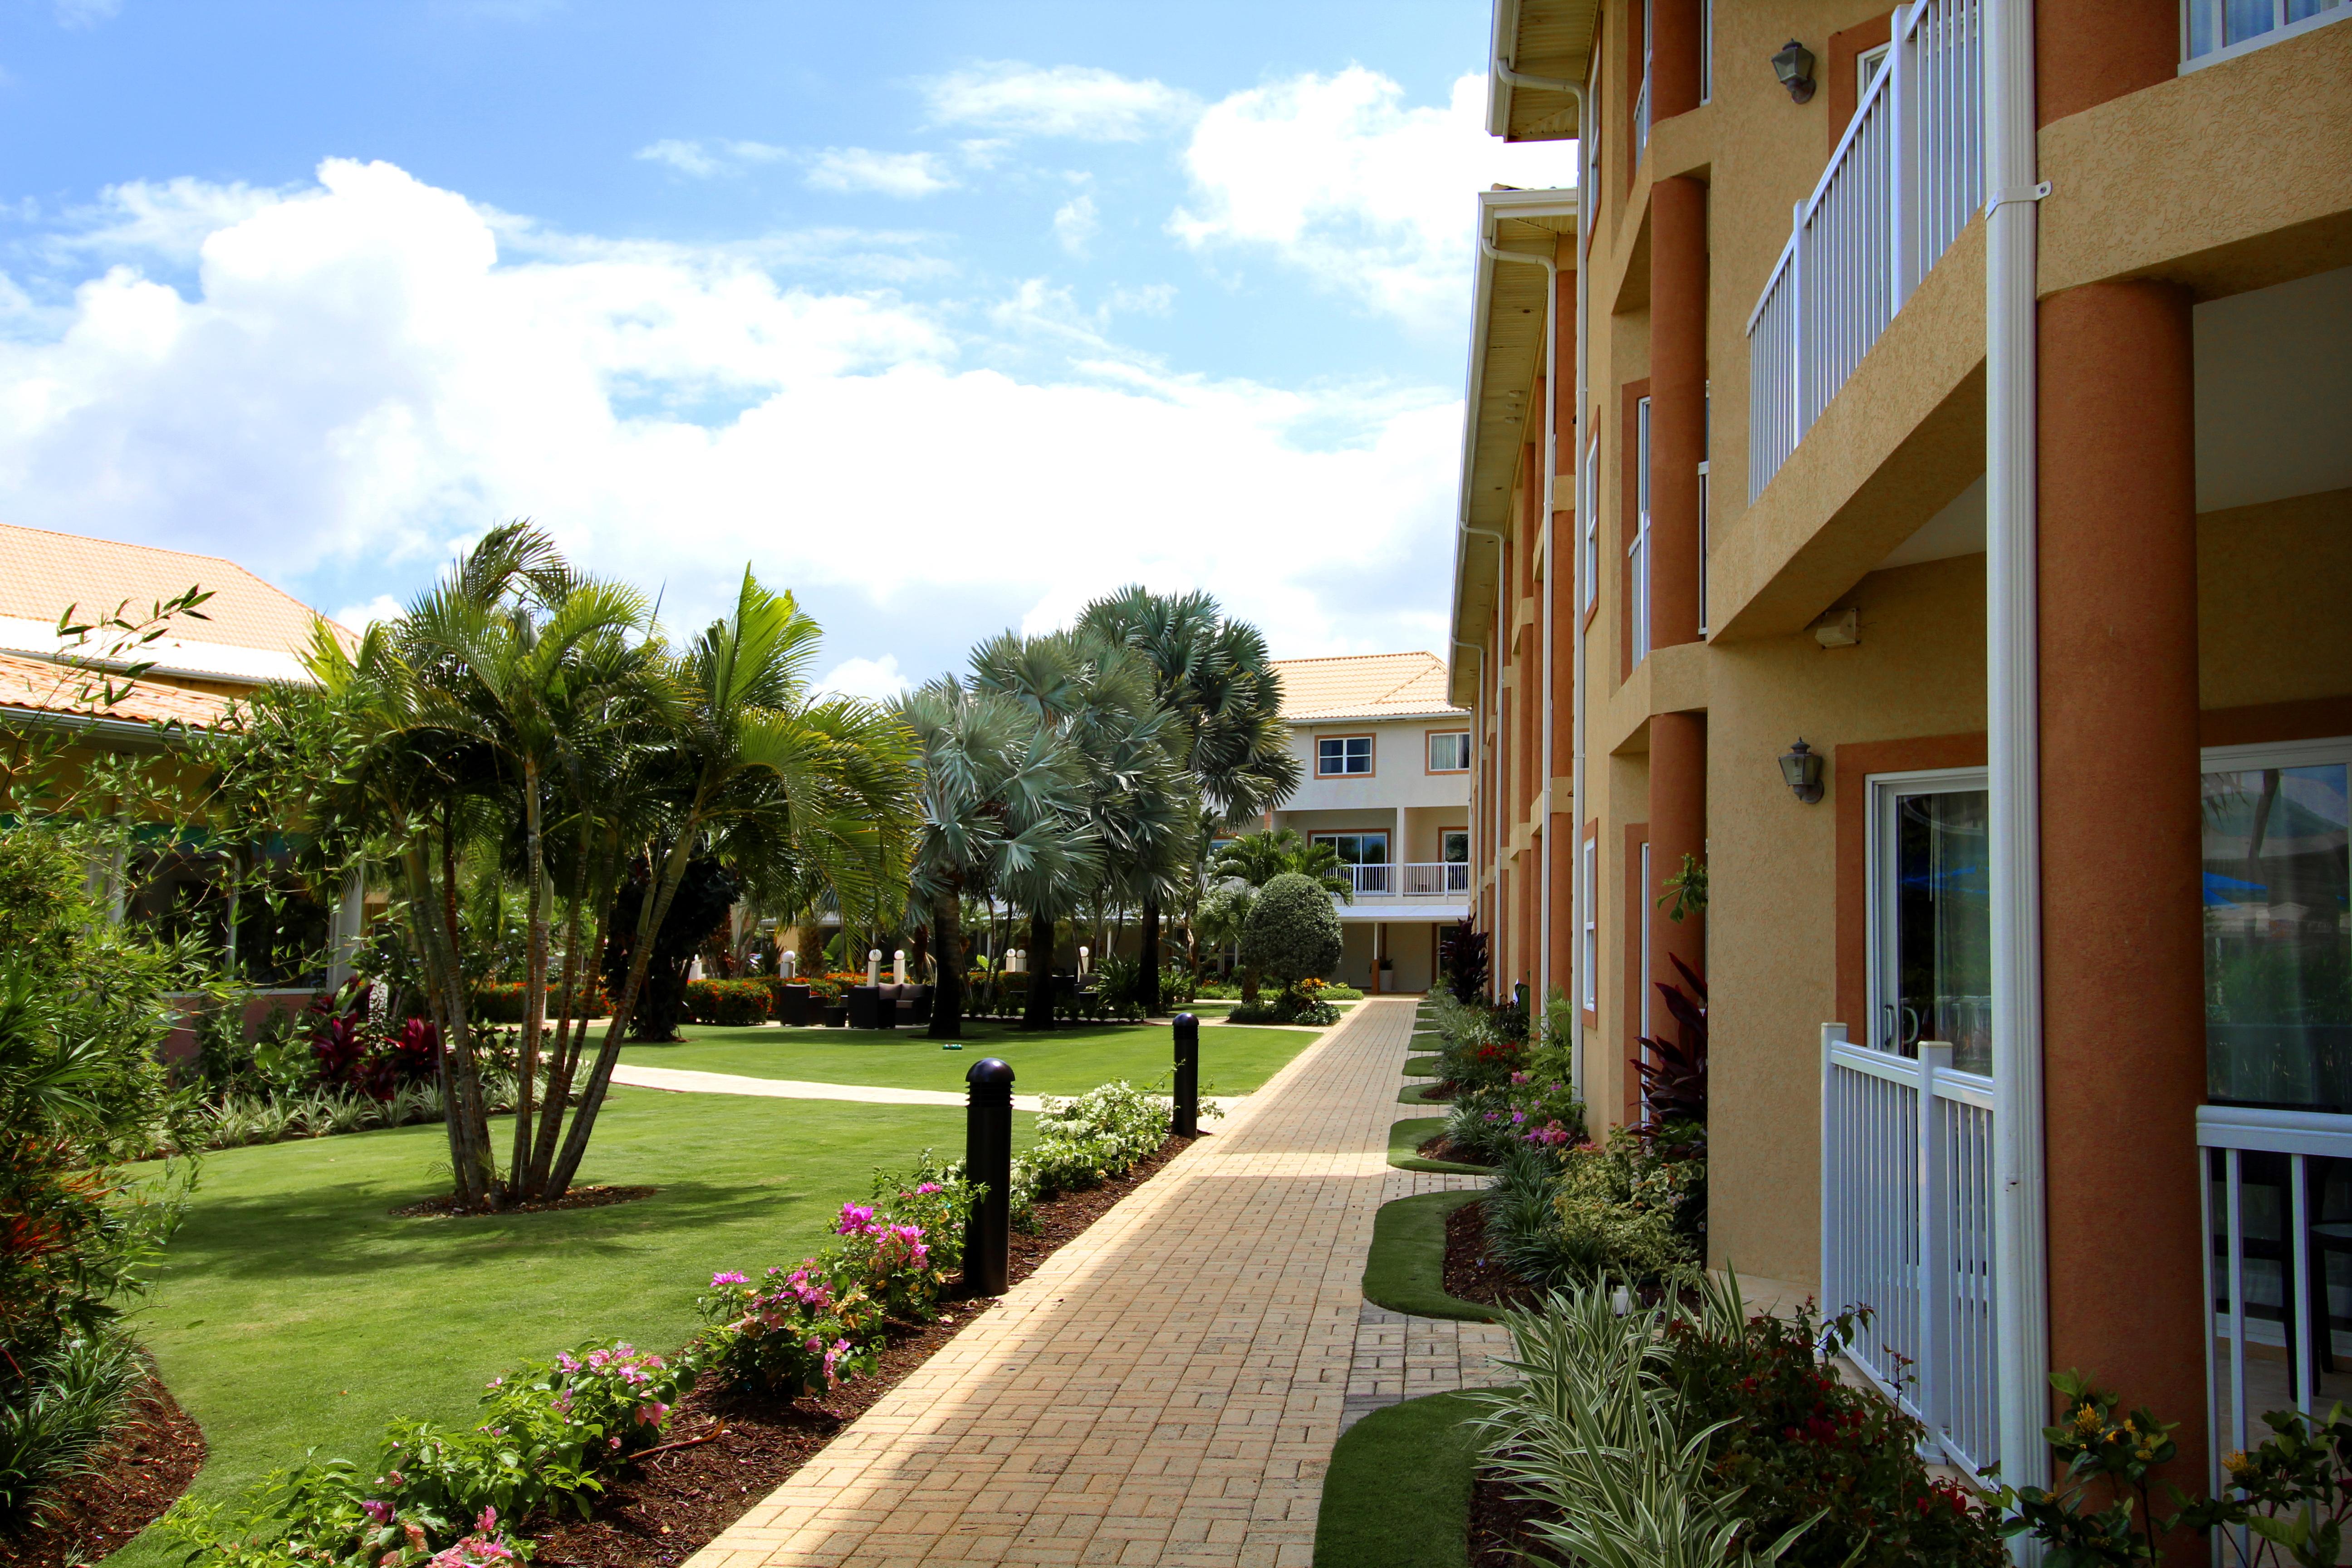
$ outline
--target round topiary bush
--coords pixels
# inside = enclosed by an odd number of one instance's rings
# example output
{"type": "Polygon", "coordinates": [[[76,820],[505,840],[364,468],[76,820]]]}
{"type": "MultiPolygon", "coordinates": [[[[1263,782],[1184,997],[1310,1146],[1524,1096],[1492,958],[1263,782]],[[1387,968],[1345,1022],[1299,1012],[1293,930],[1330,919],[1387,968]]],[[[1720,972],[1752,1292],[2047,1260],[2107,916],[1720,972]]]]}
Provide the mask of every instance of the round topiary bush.
{"type": "Polygon", "coordinates": [[[1283,873],[1267,881],[1254,900],[1242,934],[1242,963],[1287,988],[1305,979],[1326,977],[1340,964],[1343,948],[1341,928],[1327,887],[1304,874],[1283,873]]]}

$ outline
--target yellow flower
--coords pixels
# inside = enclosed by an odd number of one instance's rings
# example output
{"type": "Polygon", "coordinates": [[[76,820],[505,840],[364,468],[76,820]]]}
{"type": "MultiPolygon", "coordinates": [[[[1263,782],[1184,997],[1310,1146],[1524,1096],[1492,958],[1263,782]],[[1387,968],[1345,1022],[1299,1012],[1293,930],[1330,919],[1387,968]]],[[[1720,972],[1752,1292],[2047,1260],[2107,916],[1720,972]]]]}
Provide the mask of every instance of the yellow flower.
{"type": "Polygon", "coordinates": [[[2243,1451],[2233,1451],[2223,1461],[2225,1469],[2234,1477],[2240,1477],[2250,1473],[2255,1468],[2243,1451]]]}
{"type": "Polygon", "coordinates": [[[2078,1429],[2085,1433],[2095,1432],[2103,1426],[2101,1413],[2095,1405],[2086,1403],[2079,1407],[2075,1415],[2074,1423],[2078,1429]]]}

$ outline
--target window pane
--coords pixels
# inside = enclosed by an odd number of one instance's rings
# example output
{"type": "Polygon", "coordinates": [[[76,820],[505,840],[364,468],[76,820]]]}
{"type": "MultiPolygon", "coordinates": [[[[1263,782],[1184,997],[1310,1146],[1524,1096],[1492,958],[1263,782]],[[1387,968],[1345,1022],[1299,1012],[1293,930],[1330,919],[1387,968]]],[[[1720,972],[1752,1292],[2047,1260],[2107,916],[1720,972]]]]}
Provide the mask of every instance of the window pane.
{"type": "Polygon", "coordinates": [[[2226,42],[2234,43],[2268,32],[2273,24],[2272,0],[2224,0],[2226,42]]]}
{"type": "Polygon", "coordinates": [[[2352,1111],[2352,915],[2347,915],[2347,768],[2333,764],[2206,773],[2203,783],[2203,890],[2210,1094],[2219,1101],[2352,1111]]]}
{"type": "Polygon", "coordinates": [[[1947,1041],[1954,1047],[1954,1067],[1987,1076],[1991,1072],[1990,893],[1987,836],[1988,795],[1979,789],[1904,795],[1896,802],[1895,996],[1881,1026],[1892,1038],[1881,1040],[1906,1056],[1916,1056],[1921,1039],[1947,1041]]]}
{"type": "Polygon", "coordinates": [[[1441,858],[1447,863],[1466,863],[1469,858],[1469,837],[1466,830],[1447,830],[1442,836],[1441,858]]]}

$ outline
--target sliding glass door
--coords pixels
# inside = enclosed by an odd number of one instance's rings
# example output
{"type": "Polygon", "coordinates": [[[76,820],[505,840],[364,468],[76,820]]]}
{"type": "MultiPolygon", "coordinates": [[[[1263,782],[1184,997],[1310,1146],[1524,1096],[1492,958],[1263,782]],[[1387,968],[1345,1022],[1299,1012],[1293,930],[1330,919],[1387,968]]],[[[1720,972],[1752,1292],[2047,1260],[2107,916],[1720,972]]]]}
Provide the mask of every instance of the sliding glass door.
{"type": "Polygon", "coordinates": [[[1922,1039],[1949,1042],[1958,1070],[1991,1076],[1990,881],[1987,854],[1988,785],[1981,770],[1961,770],[1872,776],[1870,851],[1872,952],[1870,1043],[1879,1049],[1915,1058],[1922,1039]]]}

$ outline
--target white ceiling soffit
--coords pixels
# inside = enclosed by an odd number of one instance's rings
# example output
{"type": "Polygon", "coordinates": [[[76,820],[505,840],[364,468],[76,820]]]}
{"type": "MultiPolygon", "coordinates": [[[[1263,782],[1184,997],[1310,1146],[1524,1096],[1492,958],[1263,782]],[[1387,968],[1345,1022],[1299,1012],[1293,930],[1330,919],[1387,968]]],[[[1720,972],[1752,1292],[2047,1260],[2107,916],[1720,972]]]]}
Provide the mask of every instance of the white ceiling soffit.
{"type": "Polygon", "coordinates": [[[2352,487],[2352,268],[2343,268],[2207,302],[2194,307],[2197,509],[2206,512],[2352,487]]]}
{"type": "Polygon", "coordinates": [[[1496,0],[1490,50],[1488,132],[1513,142],[1572,139],[1579,130],[1576,100],[1565,94],[1531,88],[1514,88],[1493,68],[1506,66],[1521,75],[1581,82],[1587,80],[1600,7],[1598,0],[1496,0]]]}

